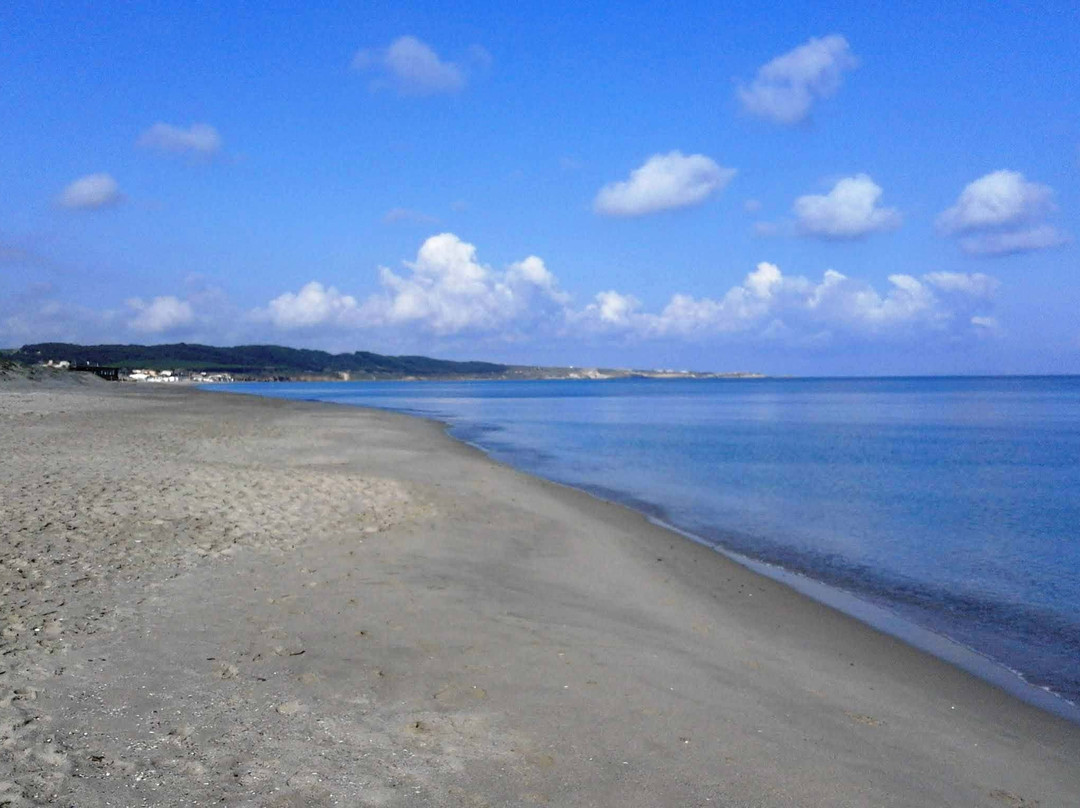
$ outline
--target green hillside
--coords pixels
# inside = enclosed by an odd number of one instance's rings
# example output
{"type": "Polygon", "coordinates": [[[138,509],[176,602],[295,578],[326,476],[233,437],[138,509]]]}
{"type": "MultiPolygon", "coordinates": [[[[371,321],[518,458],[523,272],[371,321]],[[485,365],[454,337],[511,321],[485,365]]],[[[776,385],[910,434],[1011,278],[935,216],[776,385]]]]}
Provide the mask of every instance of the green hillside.
{"type": "Polygon", "coordinates": [[[348,374],[368,377],[433,376],[494,376],[505,373],[509,366],[477,361],[458,362],[419,356],[387,356],[362,351],[341,354],[271,345],[256,345],[221,347],[182,343],[163,345],[103,345],[87,346],[64,343],[26,344],[9,356],[28,365],[53,360],[67,360],[75,364],[87,364],[126,369],[140,368],[219,372],[261,377],[348,374]]]}

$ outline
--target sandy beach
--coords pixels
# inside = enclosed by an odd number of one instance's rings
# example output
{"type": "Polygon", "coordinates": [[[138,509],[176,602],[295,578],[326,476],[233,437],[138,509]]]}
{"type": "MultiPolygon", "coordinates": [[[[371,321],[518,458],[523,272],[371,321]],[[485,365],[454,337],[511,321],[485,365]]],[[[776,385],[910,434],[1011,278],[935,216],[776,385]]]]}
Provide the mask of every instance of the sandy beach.
{"type": "Polygon", "coordinates": [[[1080,728],[661,528],[631,510],[517,473],[446,437],[439,425],[399,415],[344,407],[86,380],[81,385],[0,384],[0,805],[129,806],[910,806],[1064,807],[1080,805],[1080,728]]]}

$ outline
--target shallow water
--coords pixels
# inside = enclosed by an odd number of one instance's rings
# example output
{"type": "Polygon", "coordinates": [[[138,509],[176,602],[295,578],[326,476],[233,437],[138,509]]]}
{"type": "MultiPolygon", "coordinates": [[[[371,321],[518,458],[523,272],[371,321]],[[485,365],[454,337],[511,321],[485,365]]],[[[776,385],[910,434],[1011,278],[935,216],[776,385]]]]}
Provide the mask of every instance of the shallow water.
{"type": "Polygon", "coordinates": [[[214,389],[381,407],[447,421],[451,434],[518,468],[633,505],[707,542],[837,587],[988,656],[1071,701],[1080,701],[1080,377],[554,381],[532,382],[317,383],[216,385],[214,389]]]}

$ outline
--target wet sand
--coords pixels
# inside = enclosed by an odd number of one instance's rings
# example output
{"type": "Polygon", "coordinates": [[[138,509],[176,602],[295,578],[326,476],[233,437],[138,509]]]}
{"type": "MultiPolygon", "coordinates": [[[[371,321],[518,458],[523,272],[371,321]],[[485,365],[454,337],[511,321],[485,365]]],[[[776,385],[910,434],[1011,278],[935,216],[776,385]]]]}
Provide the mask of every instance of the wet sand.
{"type": "Polygon", "coordinates": [[[87,384],[65,388],[27,382],[0,386],[0,805],[457,806],[1076,806],[1080,800],[1080,729],[651,523],[635,512],[515,472],[446,437],[438,425],[390,413],[150,386],[87,384]]]}

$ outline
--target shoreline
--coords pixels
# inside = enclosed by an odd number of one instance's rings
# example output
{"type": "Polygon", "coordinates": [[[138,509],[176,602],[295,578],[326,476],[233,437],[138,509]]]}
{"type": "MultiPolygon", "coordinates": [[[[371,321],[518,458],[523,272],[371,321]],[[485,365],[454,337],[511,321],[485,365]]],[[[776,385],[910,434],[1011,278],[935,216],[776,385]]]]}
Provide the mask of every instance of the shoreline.
{"type": "MultiPolygon", "coordinates": [[[[956,667],[1029,704],[1080,726],[1080,706],[1052,689],[1029,682],[1022,673],[972,647],[917,623],[887,608],[864,599],[858,594],[817,579],[809,575],[758,559],[686,530],[658,515],[660,508],[650,503],[636,503],[632,498],[611,490],[594,490],[534,474],[495,458],[480,444],[455,437],[450,424],[419,413],[375,407],[368,407],[433,422],[441,426],[451,439],[476,449],[488,459],[523,474],[591,496],[599,501],[626,508],[640,514],[657,526],[713,551],[759,575],[781,583],[820,604],[846,615],[871,628],[956,667]]],[[[311,403],[321,403],[313,399],[303,399],[311,403]]]]}
{"type": "Polygon", "coordinates": [[[21,608],[4,681],[9,706],[31,716],[6,747],[26,751],[0,779],[82,804],[216,802],[238,805],[432,804],[610,805],[1063,805],[1080,790],[1080,728],[649,521],[629,508],[512,469],[448,435],[435,422],[385,411],[192,390],[110,390],[0,390],[8,454],[3,480],[12,538],[4,568],[40,585],[6,606],[21,608]],[[41,515],[53,496],[56,517],[41,515]]]}
{"type": "MultiPolygon", "coordinates": [[[[402,415],[435,424],[452,440],[478,451],[485,459],[532,478],[583,493],[600,501],[629,509],[642,515],[661,528],[714,551],[758,574],[788,586],[818,603],[851,617],[871,628],[900,640],[916,649],[957,667],[1025,702],[1080,726],[1080,705],[1050,688],[1032,683],[1018,670],[974,648],[863,597],[858,593],[813,577],[726,547],[721,541],[700,536],[668,520],[660,506],[637,500],[616,490],[585,486],[543,476],[519,467],[507,459],[500,459],[481,444],[453,434],[455,425],[420,410],[398,409],[371,404],[327,402],[314,398],[284,398],[316,404],[325,403],[402,415]]],[[[231,390],[215,390],[208,384],[204,391],[268,398],[260,393],[231,390]]]]}
{"type": "MultiPolygon", "coordinates": [[[[1022,673],[972,647],[923,626],[887,608],[863,599],[859,595],[807,576],[709,543],[702,539],[701,543],[759,574],[782,583],[816,602],[850,616],[871,628],[902,641],[915,649],[956,667],[1024,702],[1080,726],[1080,706],[1049,688],[1029,682],[1022,673]]],[[[686,536],[692,541],[699,541],[696,537],[661,521],[661,525],[686,536]]]]}

